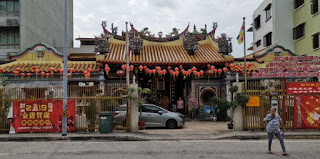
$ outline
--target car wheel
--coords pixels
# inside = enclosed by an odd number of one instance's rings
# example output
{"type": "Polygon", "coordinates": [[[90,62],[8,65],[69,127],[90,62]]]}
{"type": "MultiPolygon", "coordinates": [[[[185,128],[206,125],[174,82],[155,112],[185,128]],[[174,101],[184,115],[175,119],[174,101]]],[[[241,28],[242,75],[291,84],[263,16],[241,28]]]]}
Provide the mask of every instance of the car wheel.
{"type": "Polygon", "coordinates": [[[175,129],[177,126],[177,122],[174,120],[168,120],[166,123],[166,127],[170,129],[175,129]]]}

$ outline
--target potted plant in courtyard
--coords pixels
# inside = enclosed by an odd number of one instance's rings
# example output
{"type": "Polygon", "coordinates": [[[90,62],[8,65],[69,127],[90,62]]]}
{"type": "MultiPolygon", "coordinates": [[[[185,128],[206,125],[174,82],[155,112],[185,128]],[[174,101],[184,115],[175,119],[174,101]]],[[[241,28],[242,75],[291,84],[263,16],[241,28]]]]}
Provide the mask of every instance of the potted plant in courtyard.
{"type": "MultiPolygon", "coordinates": [[[[250,100],[249,96],[244,93],[237,93],[234,98],[233,100],[232,98],[232,104],[230,105],[231,109],[231,120],[229,125],[228,123],[228,129],[233,129],[233,123],[234,113],[234,109],[238,107],[239,105],[244,106],[247,102],[248,104],[249,98],[250,100]]],[[[233,93],[232,94],[232,95],[238,91],[238,86],[233,86],[229,88],[229,92],[233,93]]]]}
{"type": "Polygon", "coordinates": [[[142,120],[142,105],[146,103],[147,95],[151,93],[151,91],[149,88],[145,88],[137,87],[139,88],[134,88],[130,87],[132,88],[128,88],[129,96],[128,96],[131,101],[136,102],[139,108],[139,112],[140,112],[138,125],[140,130],[146,129],[145,128],[145,121],[142,120]],[[137,91],[137,96],[134,96],[133,93],[134,92],[137,91]]]}

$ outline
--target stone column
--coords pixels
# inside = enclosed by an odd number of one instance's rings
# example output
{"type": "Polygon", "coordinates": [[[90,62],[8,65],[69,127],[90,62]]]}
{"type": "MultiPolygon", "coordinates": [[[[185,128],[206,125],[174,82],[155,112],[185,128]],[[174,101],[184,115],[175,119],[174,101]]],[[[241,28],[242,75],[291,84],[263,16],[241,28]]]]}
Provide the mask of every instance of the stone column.
{"type": "MultiPolygon", "coordinates": [[[[130,102],[129,100],[131,106],[127,108],[130,108],[130,112],[132,114],[128,117],[130,117],[130,132],[138,132],[139,130],[138,121],[139,123],[139,110],[138,103],[130,100],[130,102]]],[[[137,84],[133,84],[129,86],[132,88],[135,88],[135,91],[133,92],[131,92],[130,96],[138,97],[136,96],[138,96],[138,92],[137,91],[138,86],[137,84]]]]}
{"type": "MultiPolygon", "coordinates": [[[[243,123],[244,125],[243,116],[243,107],[241,106],[239,106],[234,109],[233,123],[234,125],[234,130],[237,131],[243,131],[243,123]]],[[[242,83],[240,82],[235,82],[234,81],[233,86],[238,86],[238,92],[235,93],[234,96],[238,93],[241,93],[242,91],[242,83]]]]}

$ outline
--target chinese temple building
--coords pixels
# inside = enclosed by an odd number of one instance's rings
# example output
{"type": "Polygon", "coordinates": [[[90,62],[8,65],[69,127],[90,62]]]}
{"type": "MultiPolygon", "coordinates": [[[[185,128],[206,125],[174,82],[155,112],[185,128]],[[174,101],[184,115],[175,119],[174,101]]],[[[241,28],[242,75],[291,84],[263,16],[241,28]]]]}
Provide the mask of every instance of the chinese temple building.
{"type": "MultiPolygon", "coordinates": [[[[152,89],[152,94],[147,102],[158,105],[170,110],[174,108],[173,106],[180,97],[185,101],[185,114],[188,110],[187,104],[188,102],[188,96],[193,95],[199,101],[200,105],[206,105],[212,96],[217,96],[221,98],[226,98],[226,83],[225,78],[228,64],[233,63],[233,58],[230,54],[232,50],[230,39],[224,34],[217,38],[214,36],[217,26],[215,23],[212,31],[207,31],[206,26],[199,33],[194,25],[193,31],[189,33],[189,25],[180,34],[178,29],[173,28],[173,32],[164,36],[160,31],[157,38],[146,28],[139,31],[131,24],[131,29],[129,32],[129,46],[130,70],[131,80],[135,80],[139,87],[152,89]]],[[[124,52],[126,47],[125,34],[117,35],[116,28],[111,27],[111,31],[107,30],[104,23],[102,26],[105,33],[99,39],[105,39],[108,47],[106,51],[97,55],[96,60],[98,64],[99,62],[110,69],[106,75],[105,83],[125,83],[126,56],[124,52]]],[[[99,43],[96,49],[99,48],[99,43]]]]}

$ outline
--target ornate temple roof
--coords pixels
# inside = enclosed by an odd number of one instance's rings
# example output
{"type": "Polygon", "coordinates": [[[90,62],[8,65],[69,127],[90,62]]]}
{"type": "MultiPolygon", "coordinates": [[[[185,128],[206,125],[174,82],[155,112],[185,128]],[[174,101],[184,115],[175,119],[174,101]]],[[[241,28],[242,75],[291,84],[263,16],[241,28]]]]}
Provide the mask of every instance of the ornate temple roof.
{"type": "MultiPolygon", "coordinates": [[[[130,50],[130,63],[133,64],[163,65],[178,65],[182,64],[199,65],[206,65],[208,64],[232,62],[234,58],[226,58],[222,54],[218,53],[218,48],[209,35],[205,40],[199,41],[199,48],[194,55],[190,55],[184,48],[183,43],[183,39],[181,38],[178,40],[167,42],[155,42],[143,40],[143,49],[141,50],[139,55],[134,55],[130,50]]],[[[104,62],[112,64],[124,64],[126,59],[124,54],[125,48],[125,42],[114,38],[109,38],[110,48],[110,52],[103,55],[97,56],[97,61],[104,62]]]]}
{"type": "MultiPolygon", "coordinates": [[[[39,43],[29,48],[28,48],[20,53],[15,55],[11,55],[12,62],[1,65],[0,64],[0,68],[2,68],[4,73],[10,73],[14,72],[16,68],[20,68],[22,73],[33,73],[36,71],[31,68],[35,66],[41,71],[48,72],[50,71],[50,67],[54,67],[56,73],[61,68],[63,68],[63,54],[62,54],[58,52],[53,48],[47,46],[47,45],[39,43]]],[[[72,72],[81,72],[85,71],[89,68],[91,68],[93,72],[98,72],[100,71],[99,66],[100,65],[95,62],[97,61],[69,61],[68,64],[68,68],[72,68],[75,70],[72,72]]]]}
{"type": "MultiPolygon", "coordinates": [[[[213,30],[207,33],[206,25],[199,33],[194,25],[193,32],[188,32],[189,25],[180,33],[178,33],[179,29],[173,28],[173,32],[164,36],[162,32],[159,32],[159,37],[155,37],[155,35],[150,33],[146,27],[140,32],[132,26],[134,25],[130,23],[131,29],[129,33],[129,38],[132,39],[135,37],[139,37],[141,40],[141,47],[138,54],[135,54],[130,48],[130,63],[133,64],[164,65],[178,65],[182,64],[199,65],[215,64],[222,63],[226,63],[233,62],[233,58],[219,53],[219,47],[214,37],[217,26],[214,22],[213,30]],[[198,46],[193,53],[188,52],[185,42],[188,36],[192,36],[196,39],[198,46]]],[[[125,35],[117,35],[116,29],[114,29],[112,24],[111,32],[107,30],[104,24],[102,24],[103,31],[105,36],[108,37],[108,41],[110,46],[108,53],[101,55],[96,58],[98,62],[104,62],[112,64],[123,64],[127,61],[124,54],[125,50],[125,35]]]]}

